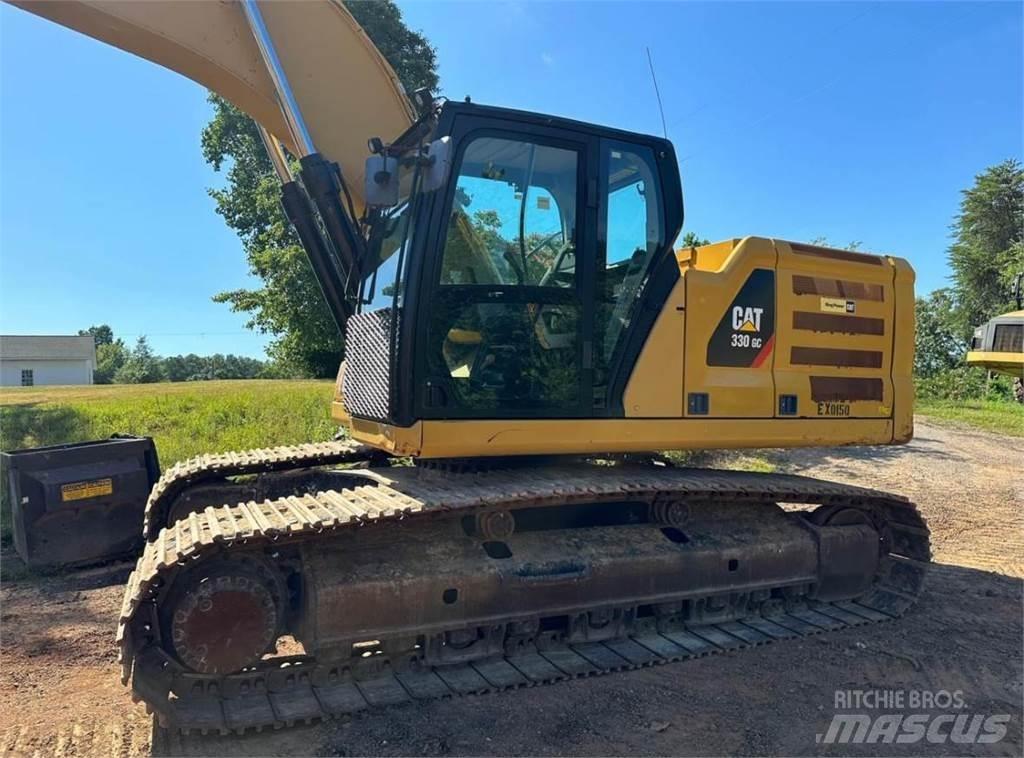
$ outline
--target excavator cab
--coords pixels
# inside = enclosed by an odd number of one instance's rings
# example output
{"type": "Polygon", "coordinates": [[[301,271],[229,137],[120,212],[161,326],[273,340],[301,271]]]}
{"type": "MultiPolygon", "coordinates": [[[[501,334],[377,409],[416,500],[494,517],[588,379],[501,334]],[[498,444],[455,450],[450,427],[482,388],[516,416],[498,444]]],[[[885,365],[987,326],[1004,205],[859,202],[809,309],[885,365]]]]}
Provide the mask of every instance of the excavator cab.
{"type": "Polygon", "coordinates": [[[399,185],[409,188],[393,207],[372,209],[368,219],[368,249],[376,267],[363,277],[358,314],[348,319],[342,401],[349,417],[405,427],[420,419],[549,418],[605,417],[621,411],[623,387],[645,337],[679,271],[670,248],[682,224],[681,192],[673,148],[666,140],[546,116],[450,101],[438,110],[433,134],[396,160],[399,185]],[[433,170],[429,147],[440,144],[450,151],[443,184],[431,191],[423,190],[424,173],[433,170]]]}
{"type": "Polygon", "coordinates": [[[1024,290],[1024,272],[1020,272],[1015,277],[1013,289],[1017,310],[996,316],[975,329],[966,358],[966,364],[1014,377],[1015,382],[1014,388],[1017,401],[1024,402],[1024,290]]]}

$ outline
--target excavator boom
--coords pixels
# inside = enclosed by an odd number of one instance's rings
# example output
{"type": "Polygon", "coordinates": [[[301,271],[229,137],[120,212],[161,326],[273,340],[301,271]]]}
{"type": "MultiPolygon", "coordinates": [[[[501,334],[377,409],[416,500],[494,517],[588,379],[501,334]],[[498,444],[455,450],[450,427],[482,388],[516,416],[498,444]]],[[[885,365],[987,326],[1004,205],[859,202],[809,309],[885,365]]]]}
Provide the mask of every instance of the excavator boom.
{"type": "MultiPolygon", "coordinates": [[[[414,120],[414,111],[394,71],[339,0],[303,2],[299,13],[295,4],[282,2],[253,2],[260,12],[314,147],[326,160],[338,163],[357,201],[361,200],[363,165],[369,136],[391,137],[402,133],[414,120]]],[[[192,2],[188,0],[52,0],[9,0],[12,5],[175,71],[230,101],[283,143],[296,158],[312,151],[298,144],[281,104],[287,97],[268,68],[242,2],[192,2]]]]}

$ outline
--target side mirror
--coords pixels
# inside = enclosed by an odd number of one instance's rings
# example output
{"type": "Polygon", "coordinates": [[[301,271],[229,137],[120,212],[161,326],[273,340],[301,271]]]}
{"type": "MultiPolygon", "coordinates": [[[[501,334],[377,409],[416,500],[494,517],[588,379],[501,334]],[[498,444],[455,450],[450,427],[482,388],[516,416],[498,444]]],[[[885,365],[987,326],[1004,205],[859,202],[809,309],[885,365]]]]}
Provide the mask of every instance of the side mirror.
{"type": "Polygon", "coordinates": [[[392,207],[398,204],[399,196],[398,159],[382,154],[376,154],[368,157],[365,162],[364,181],[364,201],[367,206],[376,207],[392,207]]]}
{"type": "Polygon", "coordinates": [[[424,192],[432,192],[444,187],[449,177],[451,166],[451,139],[448,135],[432,142],[428,145],[426,157],[429,160],[422,177],[422,187],[424,192]]]}

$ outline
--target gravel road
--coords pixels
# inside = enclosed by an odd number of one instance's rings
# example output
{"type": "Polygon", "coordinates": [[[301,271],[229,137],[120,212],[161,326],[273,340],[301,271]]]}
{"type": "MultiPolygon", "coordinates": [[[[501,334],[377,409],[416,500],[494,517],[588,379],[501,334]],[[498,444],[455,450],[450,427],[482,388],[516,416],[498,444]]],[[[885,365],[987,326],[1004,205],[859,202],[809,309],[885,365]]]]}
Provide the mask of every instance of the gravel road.
{"type": "Polygon", "coordinates": [[[2,583],[0,594],[0,755],[326,755],[701,755],[712,754],[847,755],[1022,755],[1022,589],[1024,585],[1024,485],[1021,478],[1024,439],[935,425],[919,418],[914,442],[903,447],[819,449],[773,452],[769,457],[783,470],[897,492],[915,499],[931,526],[935,562],[919,604],[901,621],[661,667],[483,697],[402,706],[313,726],[234,737],[173,736],[157,729],[119,683],[112,629],[127,571],[98,570],[66,576],[2,583]],[[836,692],[874,690],[962,694],[963,708],[902,709],[911,712],[1010,716],[1005,738],[993,744],[907,744],[825,745],[815,738],[826,733],[835,710],[836,692]]]}

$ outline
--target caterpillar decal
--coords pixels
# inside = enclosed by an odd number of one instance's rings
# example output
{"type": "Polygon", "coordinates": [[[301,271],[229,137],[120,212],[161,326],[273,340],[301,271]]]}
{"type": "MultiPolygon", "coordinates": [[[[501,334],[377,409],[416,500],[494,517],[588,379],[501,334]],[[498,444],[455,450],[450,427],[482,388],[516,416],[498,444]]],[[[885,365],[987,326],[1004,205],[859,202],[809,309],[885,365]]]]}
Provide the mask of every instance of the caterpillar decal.
{"type": "Polygon", "coordinates": [[[769,359],[774,345],[775,325],[775,275],[772,269],[754,269],[743,285],[718,324],[709,341],[707,351],[707,362],[708,366],[747,367],[758,368],[769,359]]]}

